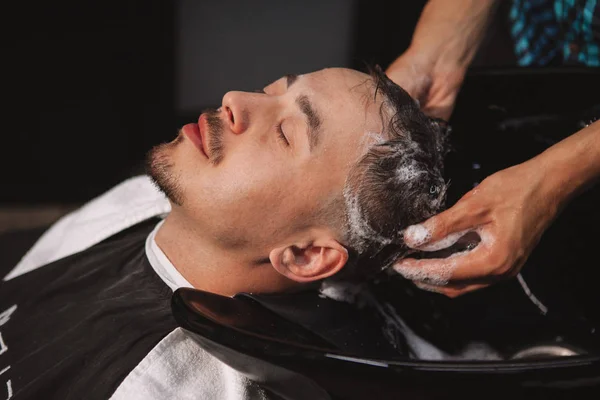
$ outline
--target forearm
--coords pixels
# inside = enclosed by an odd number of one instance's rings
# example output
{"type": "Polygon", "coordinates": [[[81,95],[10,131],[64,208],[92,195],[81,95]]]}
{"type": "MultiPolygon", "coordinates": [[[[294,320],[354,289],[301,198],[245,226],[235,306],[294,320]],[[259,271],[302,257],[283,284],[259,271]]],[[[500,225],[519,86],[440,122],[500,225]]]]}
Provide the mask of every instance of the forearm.
{"type": "Polygon", "coordinates": [[[466,69],[473,58],[485,34],[489,23],[499,2],[498,0],[429,0],[422,13],[415,30],[409,50],[416,52],[426,57],[435,58],[438,62],[454,66],[459,66],[466,69]]]}
{"type": "Polygon", "coordinates": [[[572,198],[597,181],[600,177],[600,120],[590,125],[553,146],[532,160],[537,164],[542,172],[544,185],[541,189],[550,196],[557,209],[561,208],[572,198]]]}

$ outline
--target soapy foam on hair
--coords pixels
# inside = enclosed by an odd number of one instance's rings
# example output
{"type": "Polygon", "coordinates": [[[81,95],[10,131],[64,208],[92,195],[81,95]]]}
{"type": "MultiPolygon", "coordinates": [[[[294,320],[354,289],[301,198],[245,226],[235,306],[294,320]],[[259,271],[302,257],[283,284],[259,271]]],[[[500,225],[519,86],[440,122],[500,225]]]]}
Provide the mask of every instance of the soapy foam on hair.
{"type": "Polygon", "coordinates": [[[368,150],[374,146],[382,144],[386,140],[384,136],[381,132],[373,132],[367,131],[359,143],[359,147],[364,149],[363,151],[365,154],[368,150]]]}
{"type": "MultiPolygon", "coordinates": [[[[346,184],[343,194],[345,202],[349,234],[356,247],[356,250],[360,252],[364,249],[368,241],[374,241],[379,243],[384,246],[390,243],[390,240],[379,235],[370,227],[363,215],[357,196],[352,194],[346,184]]],[[[379,132],[373,132],[367,131],[358,145],[364,148],[363,153],[367,153],[372,147],[382,144],[386,140],[383,134],[379,132]]]]}
{"type": "Polygon", "coordinates": [[[413,159],[410,164],[404,165],[400,165],[396,170],[396,178],[399,183],[405,183],[415,179],[422,175],[426,174],[426,171],[419,169],[416,162],[413,159]]]}
{"type": "Polygon", "coordinates": [[[392,242],[391,239],[381,236],[371,228],[367,220],[365,219],[359,203],[357,197],[349,192],[351,191],[345,188],[344,193],[347,219],[350,237],[357,251],[361,252],[366,248],[369,242],[376,242],[382,247],[392,242]]]}
{"type": "MultiPolygon", "coordinates": [[[[378,243],[379,247],[383,247],[391,243],[391,239],[378,234],[369,224],[365,218],[356,195],[353,196],[346,183],[344,193],[344,197],[346,205],[346,211],[350,235],[356,243],[358,251],[362,251],[369,241],[378,243]]],[[[399,184],[406,184],[414,180],[427,175],[427,171],[422,167],[421,168],[412,157],[397,157],[398,153],[404,153],[405,156],[422,151],[416,143],[410,141],[405,145],[394,149],[394,155],[400,163],[396,169],[395,178],[399,184]]],[[[359,146],[366,146],[365,153],[367,153],[375,146],[385,145],[386,140],[382,133],[374,132],[366,132],[359,146]]],[[[442,201],[443,196],[439,196],[438,202],[442,201]]],[[[408,132],[405,135],[410,136],[408,132]]]]}

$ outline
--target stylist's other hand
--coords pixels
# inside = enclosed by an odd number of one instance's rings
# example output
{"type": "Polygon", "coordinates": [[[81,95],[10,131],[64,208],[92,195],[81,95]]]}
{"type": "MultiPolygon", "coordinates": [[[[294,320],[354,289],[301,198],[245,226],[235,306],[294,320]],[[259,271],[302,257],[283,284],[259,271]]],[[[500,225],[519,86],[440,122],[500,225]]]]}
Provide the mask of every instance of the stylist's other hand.
{"type": "Polygon", "coordinates": [[[430,57],[418,51],[409,49],[399,57],[387,68],[386,73],[389,78],[408,92],[412,97],[418,101],[422,110],[431,117],[441,118],[447,121],[452,113],[457,95],[463,82],[466,71],[464,67],[453,63],[445,64],[439,59],[430,57]]]}
{"type": "Polygon", "coordinates": [[[423,111],[430,116],[448,120],[454,107],[455,100],[464,78],[466,71],[477,51],[499,0],[429,0],[424,7],[415,29],[409,48],[392,63],[386,70],[388,77],[409,92],[413,98],[418,100],[423,111]]]}
{"type": "Polygon", "coordinates": [[[493,282],[517,275],[540,238],[558,212],[558,201],[546,191],[543,170],[536,163],[536,158],[524,163],[498,172],[490,176],[461,198],[454,206],[418,225],[414,225],[406,229],[404,239],[409,247],[423,251],[435,251],[452,245],[469,231],[476,232],[482,240],[473,249],[453,254],[446,258],[416,259],[402,259],[394,265],[395,271],[417,284],[420,288],[435,291],[453,297],[487,286],[493,282]]]}

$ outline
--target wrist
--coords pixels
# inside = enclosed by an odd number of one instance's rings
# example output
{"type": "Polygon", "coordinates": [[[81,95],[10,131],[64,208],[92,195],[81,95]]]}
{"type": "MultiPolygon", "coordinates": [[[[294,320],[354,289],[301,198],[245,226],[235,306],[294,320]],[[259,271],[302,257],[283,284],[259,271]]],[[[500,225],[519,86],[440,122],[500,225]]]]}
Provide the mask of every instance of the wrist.
{"type": "Polygon", "coordinates": [[[540,169],[544,171],[546,190],[555,198],[559,209],[597,180],[600,176],[600,121],[599,121],[568,137],[545,151],[536,157],[540,169]]]}
{"type": "Polygon", "coordinates": [[[413,41],[405,53],[411,54],[416,59],[421,60],[422,65],[428,65],[439,70],[451,70],[460,71],[465,74],[475,53],[474,51],[468,52],[460,43],[437,43],[413,41]]]}
{"type": "Polygon", "coordinates": [[[462,82],[469,66],[470,60],[462,59],[456,56],[455,52],[442,46],[411,44],[404,54],[410,59],[413,64],[423,72],[445,78],[454,81],[458,81],[462,82]]]}
{"type": "Polygon", "coordinates": [[[523,206],[533,206],[537,211],[537,218],[534,219],[541,229],[545,229],[554,219],[559,213],[563,206],[567,201],[567,197],[564,188],[554,174],[553,167],[551,163],[541,154],[535,157],[508,169],[514,168],[519,171],[517,178],[514,182],[518,182],[518,186],[523,186],[517,190],[525,195],[522,201],[523,206]]]}
{"type": "Polygon", "coordinates": [[[416,53],[421,54],[433,64],[437,64],[441,67],[467,69],[475,55],[486,33],[488,24],[499,2],[495,0],[458,0],[454,1],[440,0],[429,0],[424,8],[412,38],[411,47],[416,53]]]}
{"type": "Polygon", "coordinates": [[[567,187],[564,184],[566,178],[560,175],[562,171],[557,171],[550,158],[542,154],[530,160],[539,180],[536,189],[538,196],[538,206],[546,205],[544,212],[552,221],[558,215],[560,211],[568,202],[571,197],[572,191],[567,187]]]}

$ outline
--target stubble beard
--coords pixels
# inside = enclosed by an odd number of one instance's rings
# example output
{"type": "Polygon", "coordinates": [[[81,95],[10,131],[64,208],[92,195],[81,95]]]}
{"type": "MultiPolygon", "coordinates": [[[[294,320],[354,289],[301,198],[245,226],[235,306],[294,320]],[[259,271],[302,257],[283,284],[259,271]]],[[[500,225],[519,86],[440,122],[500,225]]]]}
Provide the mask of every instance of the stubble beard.
{"type": "Polygon", "coordinates": [[[178,137],[173,141],[169,143],[163,143],[152,148],[148,153],[146,159],[146,169],[153,182],[167,197],[174,205],[182,206],[184,201],[183,189],[178,178],[174,173],[173,168],[174,166],[169,154],[173,148],[182,142],[183,138],[181,132],[178,137]]]}

